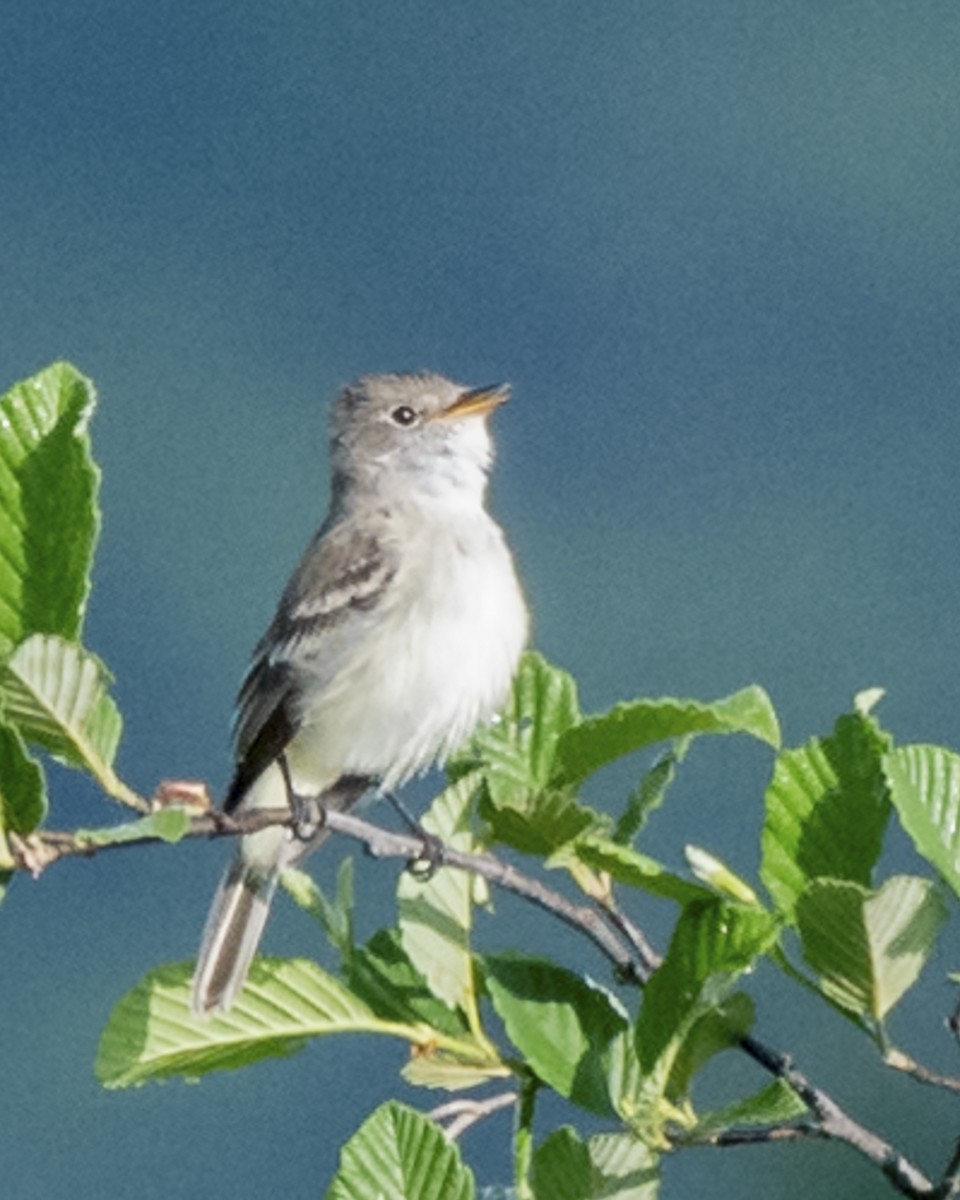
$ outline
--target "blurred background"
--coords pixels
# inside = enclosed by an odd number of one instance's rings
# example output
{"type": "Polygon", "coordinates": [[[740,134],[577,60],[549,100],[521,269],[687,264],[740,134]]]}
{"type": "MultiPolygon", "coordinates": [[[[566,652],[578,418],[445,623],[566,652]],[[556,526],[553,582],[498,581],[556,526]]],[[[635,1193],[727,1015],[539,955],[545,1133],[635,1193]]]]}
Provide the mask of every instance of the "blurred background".
{"type": "MultiPolygon", "coordinates": [[[[359,372],[430,367],[472,384],[511,380],[515,400],[495,418],[499,452],[491,503],[511,535],[535,617],[535,646],[575,674],[588,711],[639,695],[719,696],[756,681],[770,690],[791,745],[826,731],[862,687],[888,689],[878,714],[899,739],[959,744],[960,558],[960,228],[960,10],[951,2],[781,0],[556,2],[249,0],[35,0],[0,11],[0,322],[3,388],[62,357],[95,378],[101,399],[92,434],[102,468],[104,521],[86,640],[110,664],[127,724],[119,768],[143,792],[165,777],[204,778],[219,790],[229,772],[228,722],[236,685],[284,580],[326,505],[326,403],[359,372]]],[[[62,865],[37,882],[18,879],[2,912],[0,1139],[8,1194],[19,1198],[322,1195],[341,1144],[383,1097],[397,1093],[403,1047],[362,1041],[316,1042],[298,1057],[203,1081],[105,1094],[92,1077],[97,1038],[115,1001],[152,966],[192,956],[225,848],[201,843],[62,865]]],[[[943,1168],[957,1131],[956,1100],[881,1071],[870,1048],[845,1020],[760,971],[757,1032],[930,1172],[943,1168]]],[[[644,848],[679,866],[685,841],[703,844],[752,877],[770,759],[762,747],[721,739],[696,747],[668,808],[653,818],[644,848]]],[[[877,1197],[886,1185],[846,1149],[820,1145],[683,1153],[664,1164],[664,1197],[877,1197]]],[[[891,1020],[896,1040],[940,1069],[957,1070],[956,1049],[941,1022],[954,1003],[959,941],[949,930],[924,979],[891,1020]]],[[[534,915],[497,903],[515,922],[483,922],[479,939],[499,949],[508,935],[608,978],[603,964],[534,915]]],[[[508,1116],[468,1133],[463,1149],[484,1185],[508,1178],[508,1116]]],[[[77,774],[55,773],[54,825],[89,824],[114,816],[77,774]]],[[[396,866],[359,862],[362,930],[388,922],[396,866]]],[[[282,902],[266,935],[271,953],[323,954],[316,928],[282,902]]],[[[765,1082],[733,1059],[703,1081],[707,1102],[765,1082]]],[[[597,779],[589,798],[613,809],[640,767],[631,762],[597,779]]],[[[672,914],[637,896],[633,912],[663,944],[672,914]]],[[[891,831],[886,870],[920,869],[903,835],[891,831]]],[[[315,862],[326,883],[346,846],[315,862]]],[[[440,1098],[398,1090],[424,1108],[440,1098]]]]}

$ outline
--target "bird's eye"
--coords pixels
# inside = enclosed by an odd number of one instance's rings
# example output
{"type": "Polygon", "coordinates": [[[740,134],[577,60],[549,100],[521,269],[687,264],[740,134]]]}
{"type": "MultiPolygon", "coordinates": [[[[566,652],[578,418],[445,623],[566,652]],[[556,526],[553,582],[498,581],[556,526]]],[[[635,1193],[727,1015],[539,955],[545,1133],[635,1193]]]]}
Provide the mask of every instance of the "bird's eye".
{"type": "Polygon", "coordinates": [[[415,410],[409,406],[403,405],[394,409],[391,415],[394,422],[401,426],[410,426],[417,420],[417,414],[415,410]]]}

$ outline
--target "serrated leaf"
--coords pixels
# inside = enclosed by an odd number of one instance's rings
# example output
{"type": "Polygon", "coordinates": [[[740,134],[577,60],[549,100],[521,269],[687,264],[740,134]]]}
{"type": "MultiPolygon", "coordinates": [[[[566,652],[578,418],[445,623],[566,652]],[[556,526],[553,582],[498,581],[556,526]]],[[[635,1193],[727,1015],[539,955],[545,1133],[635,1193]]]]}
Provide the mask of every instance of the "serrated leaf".
{"type": "Polygon", "coordinates": [[[554,784],[577,784],[601,767],[620,757],[661,741],[697,734],[747,733],[775,747],[779,745],[780,735],[775,712],[765,690],[753,686],[711,703],[688,699],[640,699],[619,704],[604,714],[585,718],[564,733],[557,744],[553,780],[554,784]]]}
{"type": "Polygon", "coordinates": [[[939,746],[918,744],[898,748],[884,758],[883,767],[900,820],[919,852],[941,875],[956,894],[960,896],[960,755],[939,746]]]}
{"type": "Polygon", "coordinates": [[[782,1125],[807,1114],[807,1107],[797,1094],[782,1080],[777,1079],[756,1093],[717,1110],[702,1114],[693,1132],[692,1140],[697,1141],[698,1137],[733,1128],[767,1127],[782,1125]]]}
{"type": "Polygon", "coordinates": [[[707,1010],[724,1002],[740,977],[776,940],[779,927],[775,919],[762,910],[715,900],[688,905],[681,914],[662,965],[653,975],[645,991],[642,1009],[636,1025],[637,1048],[644,1071],[652,1071],[663,1055],[669,1063],[675,1059],[682,1041],[695,1021],[707,1010]]]}
{"type": "Polygon", "coordinates": [[[937,931],[948,915],[932,881],[910,876],[893,876],[875,893],[850,882],[815,879],[797,903],[796,916],[805,959],[820,977],[824,993],[842,1008],[880,1022],[916,980],[934,946],[937,931]]]}
{"type": "Polygon", "coordinates": [[[533,1159],[532,1181],[535,1200],[655,1200],[659,1193],[658,1156],[635,1137],[627,1133],[598,1135],[584,1143],[571,1127],[565,1126],[556,1130],[536,1149],[533,1159]]]}
{"type": "Polygon", "coordinates": [[[33,632],[56,634],[69,639],[79,638],[88,591],[91,561],[99,527],[97,503],[99,472],[91,457],[87,427],[97,401],[92,383],[67,363],[59,363],[18,384],[0,398],[0,646],[11,647],[33,632]]]}
{"type": "MultiPolygon", "coordinates": [[[[408,871],[400,876],[397,891],[401,940],[405,954],[426,982],[431,992],[453,1009],[460,1009],[468,1014],[475,1011],[476,1001],[470,940],[473,922],[473,903],[477,882],[468,872],[441,868],[425,881],[408,871]]],[[[435,800],[423,820],[423,827],[454,849],[468,852],[475,848],[472,826],[472,802],[480,781],[478,772],[472,772],[447,787],[435,800]]]]}
{"type": "Polygon", "coordinates": [[[655,860],[627,846],[593,834],[589,834],[576,840],[569,848],[569,853],[592,869],[606,872],[617,882],[642,889],[652,894],[684,904],[712,898],[713,894],[706,888],[672,873],[655,860]]]}
{"type": "Polygon", "coordinates": [[[679,738],[668,752],[660,756],[648,771],[644,773],[638,785],[630,796],[624,811],[617,821],[612,837],[615,842],[629,844],[642,829],[650,815],[663,804],[668,790],[676,777],[677,767],[684,759],[693,738],[687,737],[679,738]]]}
{"type": "Polygon", "coordinates": [[[772,780],[766,792],[760,876],[778,907],[790,919],[797,900],[812,879],[823,877],[870,885],[873,868],[879,856],[890,809],[889,795],[883,768],[883,756],[889,748],[889,738],[870,717],[857,713],[840,717],[831,736],[810,741],[805,747],[781,752],[776,761],[772,780]]]}
{"type": "Polygon", "coordinates": [[[532,1183],[535,1200],[591,1200],[596,1194],[594,1169],[587,1146],[570,1126],[564,1126],[554,1131],[534,1152],[532,1163],[532,1183]]]}
{"type": "Polygon", "coordinates": [[[0,723],[0,837],[5,830],[23,835],[31,832],[42,822],[47,810],[47,799],[43,773],[39,765],[30,755],[18,730],[0,723]]]}
{"type": "Polygon", "coordinates": [[[472,1171],[461,1162],[456,1146],[447,1141],[441,1129],[427,1117],[393,1100],[376,1110],[341,1149],[339,1169],[325,1195],[325,1200],[473,1200],[475,1189],[472,1171]]]}
{"type": "Polygon", "coordinates": [[[393,1021],[424,1022],[452,1036],[465,1036],[468,1030],[467,1022],[460,1008],[452,1008],[430,991],[423,977],[415,968],[401,945],[399,929],[380,930],[362,947],[356,947],[344,969],[346,983],[380,1018],[393,1021]]]}
{"type": "Polygon", "coordinates": [[[404,1037],[418,1045],[429,1041],[428,1030],[382,1020],[335,978],[310,961],[258,958],[252,965],[248,981],[228,1013],[200,1019],[191,1012],[192,963],[172,964],[153,970],[117,1003],[101,1036],[96,1065],[97,1076],[106,1087],[117,1088],[178,1076],[194,1079],[215,1070],[234,1069],[267,1057],[291,1054],[301,1049],[308,1038],[337,1033],[364,1032],[404,1037]]]}
{"type": "Polygon", "coordinates": [[[627,1024],[627,1017],[607,992],[578,975],[547,960],[510,954],[484,956],[484,977],[493,1005],[504,1023],[508,1036],[541,1079],[575,1104],[606,1116],[612,1112],[607,1083],[608,1047],[627,1024]]]}
{"type": "Polygon", "coordinates": [[[81,647],[55,636],[36,634],[19,645],[0,672],[0,702],[7,720],[16,726],[26,741],[41,745],[62,763],[89,771],[108,793],[122,800],[130,795],[111,769],[122,727],[120,713],[107,691],[111,678],[101,661],[81,647]]]}
{"type": "Polygon", "coordinates": [[[660,1188],[659,1156],[636,1137],[628,1133],[607,1133],[591,1137],[588,1142],[588,1148],[593,1166],[600,1179],[600,1190],[594,1194],[604,1200],[657,1200],[660,1188]]]}
{"type": "Polygon", "coordinates": [[[597,811],[582,803],[567,791],[548,789],[516,796],[497,807],[491,804],[486,790],[482,798],[480,810],[488,828],[490,842],[508,845],[523,853],[544,857],[553,854],[591,828],[602,828],[605,820],[597,811]]]}
{"type": "Polygon", "coordinates": [[[510,700],[499,722],[481,730],[451,766],[456,775],[480,765],[484,770],[491,801],[497,807],[504,804],[521,808],[524,796],[546,787],[552,773],[555,748],[559,736],[579,719],[576,686],[571,676],[548,662],[534,651],[523,654],[515,679],[510,700]]]}

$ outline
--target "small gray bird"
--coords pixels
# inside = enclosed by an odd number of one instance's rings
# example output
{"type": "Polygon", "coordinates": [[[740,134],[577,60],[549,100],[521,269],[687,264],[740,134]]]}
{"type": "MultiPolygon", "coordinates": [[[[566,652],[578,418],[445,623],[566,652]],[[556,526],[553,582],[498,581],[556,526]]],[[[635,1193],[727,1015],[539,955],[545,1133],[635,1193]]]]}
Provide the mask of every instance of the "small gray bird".
{"type": "MultiPolygon", "coordinates": [[[[283,591],[276,614],[257,647],[239,693],[234,729],[236,767],[224,804],[226,812],[292,807],[317,799],[326,809],[347,810],[372,786],[388,792],[452,751],[504,703],[527,633],[529,618],[503,532],[483,507],[493,449],[485,418],[509,397],[506,385],[468,390],[441,376],[424,373],[366,376],[345,389],[333,405],[331,424],[332,493],[329,513],[283,591]]],[[[205,930],[193,982],[193,1009],[199,1014],[228,1009],[242,986],[259,942],[279,874],[323,843],[323,830],[306,840],[279,826],[245,836],[216,893],[205,930]]]]}

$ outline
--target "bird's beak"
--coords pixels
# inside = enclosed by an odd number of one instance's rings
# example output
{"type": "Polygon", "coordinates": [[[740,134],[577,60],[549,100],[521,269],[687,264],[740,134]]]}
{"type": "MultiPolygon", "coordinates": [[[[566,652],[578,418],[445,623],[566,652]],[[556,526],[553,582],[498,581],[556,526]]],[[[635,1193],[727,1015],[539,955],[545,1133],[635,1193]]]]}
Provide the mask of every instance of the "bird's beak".
{"type": "Polygon", "coordinates": [[[450,406],[436,414],[437,419],[459,419],[463,417],[475,415],[486,415],[507,401],[510,394],[510,384],[500,384],[480,387],[463,392],[450,406]]]}

